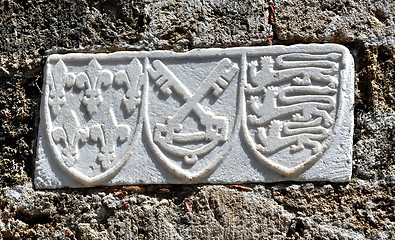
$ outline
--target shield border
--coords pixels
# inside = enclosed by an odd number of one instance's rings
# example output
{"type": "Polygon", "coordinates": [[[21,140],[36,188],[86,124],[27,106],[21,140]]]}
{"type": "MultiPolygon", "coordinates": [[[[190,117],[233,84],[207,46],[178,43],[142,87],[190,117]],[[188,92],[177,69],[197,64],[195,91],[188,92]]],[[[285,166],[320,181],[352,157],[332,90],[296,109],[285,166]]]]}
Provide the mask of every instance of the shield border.
{"type": "MultiPolygon", "coordinates": [[[[328,138],[323,141],[321,151],[311,156],[301,163],[293,167],[287,167],[277,163],[266,157],[256,149],[256,144],[249,133],[247,121],[246,106],[247,105],[246,96],[244,89],[247,84],[247,78],[242,79],[241,84],[243,87],[240,100],[241,104],[240,103],[242,118],[242,122],[241,124],[243,140],[247,145],[250,152],[254,155],[256,159],[271,170],[285,177],[290,178],[302,173],[312,166],[323,156],[325,152],[331,145],[338,134],[339,125],[344,121],[346,111],[341,109],[345,108],[345,104],[343,99],[345,95],[346,84],[345,79],[350,78],[348,75],[353,76],[354,72],[353,68],[348,64],[343,64],[349,56],[343,49],[337,51],[343,55],[339,65],[340,69],[339,77],[338,96],[337,100],[338,106],[336,114],[337,117],[334,124],[333,130],[328,138]]],[[[311,51],[314,53],[324,53],[326,49],[319,48],[315,51],[311,51]]],[[[247,67],[246,65],[241,68],[245,71],[247,71],[247,67]]],[[[275,54],[283,54],[280,51],[275,54]]],[[[301,51],[301,53],[305,53],[307,51],[301,51]]]]}
{"type": "MultiPolygon", "coordinates": [[[[133,153],[133,149],[136,145],[138,132],[142,130],[143,123],[141,111],[141,104],[138,108],[137,116],[137,123],[133,132],[133,136],[126,151],[122,156],[117,163],[107,170],[100,174],[93,177],[88,176],[73,167],[67,167],[65,163],[60,160],[60,151],[55,145],[54,141],[51,136],[49,130],[53,128],[51,119],[49,107],[48,103],[49,93],[48,74],[52,74],[48,70],[50,64],[52,60],[62,60],[61,56],[58,59],[55,55],[54,57],[50,56],[47,60],[44,70],[45,74],[43,81],[45,87],[44,91],[44,109],[41,114],[41,118],[44,119],[43,126],[45,129],[45,136],[47,139],[51,153],[57,164],[66,173],[72,178],[87,187],[96,186],[100,184],[100,183],[113,177],[117,174],[130,158],[133,153]]],[[[144,96],[144,92],[145,84],[142,87],[141,98],[143,102],[144,96]]]]}
{"type": "MultiPolygon", "coordinates": [[[[210,174],[215,171],[225,157],[236,140],[236,137],[239,132],[242,118],[240,110],[240,101],[236,101],[237,107],[236,106],[237,111],[236,116],[233,127],[233,131],[231,131],[229,139],[225,142],[220,151],[215,157],[211,159],[209,164],[201,170],[195,172],[191,172],[187,170],[185,170],[173,163],[173,161],[166,156],[158,146],[154,143],[153,139],[153,135],[148,114],[148,100],[146,99],[144,100],[142,106],[142,111],[144,115],[144,132],[146,136],[151,150],[157,158],[167,170],[177,177],[182,178],[188,181],[192,182],[197,181],[202,178],[210,174]]],[[[147,73],[147,69],[149,65],[149,61],[148,58],[145,58],[144,66],[145,80],[144,85],[146,86],[144,90],[144,97],[148,98],[149,77],[147,73]]],[[[237,93],[239,100],[242,93],[242,86],[243,85],[239,84],[241,76],[241,71],[239,71],[237,82],[237,93]]]]}

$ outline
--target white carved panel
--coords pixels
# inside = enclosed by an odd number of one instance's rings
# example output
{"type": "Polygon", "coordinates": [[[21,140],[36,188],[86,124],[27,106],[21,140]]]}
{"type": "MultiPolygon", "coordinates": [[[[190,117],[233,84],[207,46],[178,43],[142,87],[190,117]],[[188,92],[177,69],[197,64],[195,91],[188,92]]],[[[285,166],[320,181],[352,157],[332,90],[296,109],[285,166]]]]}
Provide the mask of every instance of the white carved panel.
{"type": "Polygon", "coordinates": [[[48,58],[45,71],[35,177],[35,185],[39,188],[79,187],[108,185],[178,183],[217,183],[295,181],[347,181],[351,175],[351,156],[353,124],[353,59],[346,48],[332,44],[311,44],[306,45],[194,50],[186,53],[177,53],[166,51],[138,52],[121,52],[109,54],[77,54],[53,55],[48,58]]]}

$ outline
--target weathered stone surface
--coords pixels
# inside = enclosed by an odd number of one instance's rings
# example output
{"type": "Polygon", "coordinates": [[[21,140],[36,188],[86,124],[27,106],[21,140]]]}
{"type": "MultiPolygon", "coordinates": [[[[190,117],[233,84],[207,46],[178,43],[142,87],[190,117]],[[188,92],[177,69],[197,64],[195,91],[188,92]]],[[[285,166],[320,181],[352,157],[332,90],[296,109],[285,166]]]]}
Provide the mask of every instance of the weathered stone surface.
{"type": "Polygon", "coordinates": [[[339,1],[329,0],[276,0],[276,20],[274,24],[275,36],[280,40],[284,40],[294,42],[327,42],[346,43],[359,42],[367,44],[372,44],[395,45],[395,36],[395,3],[391,0],[378,0],[372,1],[368,0],[358,1],[343,0],[339,1]]]}
{"type": "MultiPolygon", "coordinates": [[[[282,239],[392,239],[395,235],[395,211],[394,142],[395,130],[393,122],[394,114],[393,95],[395,70],[394,65],[395,49],[393,45],[378,41],[373,47],[368,39],[345,41],[334,38],[330,41],[347,45],[354,57],[356,65],[356,93],[352,182],[343,184],[315,183],[304,183],[262,184],[251,186],[255,191],[243,192],[229,189],[225,186],[146,186],[146,193],[128,193],[129,202],[134,212],[114,207],[108,199],[115,199],[114,193],[98,190],[94,192],[73,190],[37,191],[31,185],[33,174],[34,154],[37,108],[41,96],[42,74],[46,50],[68,52],[70,47],[77,51],[105,51],[101,46],[117,47],[120,42],[145,48],[141,41],[135,39],[142,31],[152,32],[143,44],[150,44],[150,39],[161,38],[148,28],[148,18],[139,16],[151,6],[149,2],[135,3],[120,1],[72,1],[2,1],[0,5],[0,49],[1,69],[0,86],[0,137],[1,233],[3,239],[72,239],[69,229],[79,239],[123,238],[129,231],[143,239],[179,238],[190,239],[222,239],[225,233],[228,238],[240,239],[246,233],[257,239],[273,238],[282,239]],[[200,220],[187,225],[184,198],[196,199],[198,195],[202,202],[198,208],[192,200],[193,216],[200,220]],[[10,191],[25,192],[24,197],[11,197],[10,191]],[[108,9],[115,9],[115,19],[111,24],[108,9]],[[92,38],[85,38],[84,30],[87,25],[92,33],[92,38]],[[140,202],[146,202],[150,207],[134,204],[134,198],[140,202]],[[124,25],[129,25],[130,34],[124,31],[124,25]],[[151,204],[162,201],[167,207],[151,204]],[[43,215],[37,212],[49,208],[43,215]],[[32,206],[28,210],[26,203],[32,206]]],[[[199,21],[209,21],[198,16],[204,14],[206,7],[212,9],[206,13],[213,20],[212,29],[216,30],[215,36],[209,31],[199,37],[213,36],[210,46],[219,42],[234,46],[258,43],[267,44],[265,36],[271,28],[267,24],[269,11],[261,1],[206,1],[202,11],[191,6],[199,21]],[[216,32],[228,33],[224,26],[232,27],[235,38],[215,38],[216,32]],[[250,16],[262,27],[248,29],[242,26],[250,16]],[[236,5],[245,7],[247,14],[241,16],[236,5]],[[264,30],[263,38],[255,38],[264,30]]],[[[307,23],[306,28],[315,25],[329,8],[339,6],[339,11],[333,13],[346,18],[354,18],[355,12],[342,10],[340,1],[324,6],[320,0],[310,14],[303,14],[303,8],[308,8],[309,4],[291,4],[281,10],[281,2],[276,1],[275,23],[286,23],[288,17],[292,17],[288,30],[295,33],[282,40],[276,40],[276,31],[273,39],[287,45],[297,42],[315,41],[326,42],[324,36],[299,28],[296,22],[307,23]]],[[[167,32],[182,39],[188,39],[187,32],[175,32],[185,20],[182,10],[177,7],[180,3],[165,1],[171,8],[162,8],[161,14],[147,12],[146,16],[157,19],[157,24],[173,19],[167,26],[172,27],[167,32]]],[[[371,1],[368,6],[362,1],[348,1],[359,9],[366,9],[366,16],[372,16],[370,9],[374,9],[382,3],[371,1]]],[[[168,40],[166,49],[183,49],[187,46],[168,40]]],[[[394,35],[392,31],[382,31],[378,39],[393,39],[394,35]]],[[[375,29],[367,22],[358,22],[358,28],[369,31],[375,29]]],[[[320,27],[325,28],[327,23],[323,21],[320,27]]],[[[152,49],[157,49],[158,45],[152,44],[152,49]]],[[[388,1],[387,7],[394,3],[388,1]]]]}
{"type": "Polygon", "coordinates": [[[271,26],[267,23],[268,15],[266,3],[261,1],[240,2],[236,1],[184,1],[180,2],[172,1],[153,1],[133,2],[121,0],[113,2],[105,1],[46,1],[38,0],[22,2],[6,0],[0,4],[0,21],[2,28],[0,35],[0,75],[37,75],[42,69],[42,60],[46,51],[53,53],[74,51],[85,52],[109,52],[117,50],[136,49],[169,49],[181,51],[199,47],[215,47],[263,44],[269,42],[268,38],[271,33],[271,26]]]}
{"type": "Polygon", "coordinates": [[[256,239],[262,236],[272,236],[280,239],[285,237],[294,214],[290,213],[277,204],[271,196],[270,190],[262,186],[254,186],[254,192],[242,192],[223,186],[177,186],[170,187],[166,192],[161,186],[144,188],[146,193],[140,195],[129,190],[127,195],[121,195],[121,189],[112,193],[103,189],[93,189],[82,192],[65,192],[61,193],[34,191],[25,187],[18,187],[13,189],[5,188],[1,191],[0,205],[2,209],[2,217],[0,223],[0,230],[4,238],[32,238],[40,236],[55,239],[66,239],[65,234],[68,229],[79,239],[198,239],[256,239]]]}
{"type": "Polygon", "coordinates": [[[354,75],[354,63],[350,53],[343,46],[330,44],[216,49],[201,49],[184,53],[164,51],[138,52],[122,52],[110,54],[79,54],[53,55],[49,57],[45,68],[44,93],[42,98],[35,179],[35,186],[39,188],[49,188],[148,183],[214,183],[296,181],[346,181],[350,180],[353,123],[354,75]]]}

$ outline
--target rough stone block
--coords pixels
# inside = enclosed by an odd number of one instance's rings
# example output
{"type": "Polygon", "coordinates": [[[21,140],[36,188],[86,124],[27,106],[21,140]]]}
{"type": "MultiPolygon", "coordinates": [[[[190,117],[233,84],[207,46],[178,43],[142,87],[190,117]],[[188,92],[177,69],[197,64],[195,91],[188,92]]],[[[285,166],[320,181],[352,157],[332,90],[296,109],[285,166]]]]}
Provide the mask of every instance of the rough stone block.
{"type": "Polygon", "coordinates": [[[393,17],[395,13],[395,1],[381,0],[375,1],[373,5],[370,0],[351,1],[345,0],[340,0],[335,3],[333,1],[311,0],[276,0],[276,6],[274,27],[277,38],[282,41],[305,42],[324,42],[351,43],[360,41],[368,45],[380,45],[395,46],[395,21],[393,17]]]}
{"type": "Polygon", "coordinates": [[[109,54],[77,54],[53,55],[48,58],[44,72],[45,77],[41,107],[41,114],[35,175],[36,188],[85,187],[99,185],[213,183],[296,181],[347,181],[351,175],[353,119],[353,59],[345,47],[332,44],[311,44],[307,45],[235,48],[221,49],[199,49],[184,53],[165,51],[137,52],[120,52],[109,54]]]}

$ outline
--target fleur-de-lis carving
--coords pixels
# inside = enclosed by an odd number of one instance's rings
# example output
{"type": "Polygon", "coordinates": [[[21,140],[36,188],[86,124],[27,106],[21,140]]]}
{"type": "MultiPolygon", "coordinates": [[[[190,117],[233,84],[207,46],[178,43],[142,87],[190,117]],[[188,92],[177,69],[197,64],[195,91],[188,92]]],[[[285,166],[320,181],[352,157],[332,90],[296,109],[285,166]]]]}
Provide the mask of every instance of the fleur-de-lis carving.
{"type": "Polygon", "coordinates": [[[113,75],[111,71],[107,70],[103,70],[101,66],[96,59],[92,59],[89,64],[85,72],[79,73],[76,78],[75,82],[75,86],[80,89],[86,88],[82,102],[87,108],[88,113],[92,116],[94,114],[98,111],[98,107],[103,100],[101,90],[102,87],[109,87],[112,83],[113,79],[113,75]]]}
{"type": "Polygon", "coordinates": [[[98,160],[101,164],[104,170],[106,170],[111,167],[111,164],[116,157],[115,149],[119,141],[121,143],[126,141],[129,137],[131,130],[128,125],[120,124],[117,123],[113,109],[109,109],[107,113],[107,118],[103,118],[103,124],[98,124],[91,127],[90,132],[90,139],[100,144],[100,151],[97,157],[98,160]]]}
{"type": "Polygon", "coordinates": [[[55,142],[60,144],[62,141],[65,146],[62,151],[61,155],[61,159],[68,167],[72,167],[75,163],[78,156],[78,144],[80,143],[85,144],[88,139],[89,135],[89,129],[81,128],[78,119],[77,115],[72,109],[69,113],[64,116],[64,120],[63,127],[55,127],[52,131],[52,136],[55,142]]]}
{"type": "Polygon", "coordinates": [[[66,98],[65,87],[71,88],[74,83],[76,76],[72,73],[68,73],[67,67],[62,60],[59,60],[55,66],[52,72],[48,77],[49,89],[50,87],[48,103],[51,109],[54,116],[58,116],[62,108],[66,102],[66,98]]]}
{"type": "Polygon", "coordinates": [[[140,79],[143,75],[143,68],[140,62],[137,58],[134,58],[127,67],[126,71],[122,70],[115,74],[114,81],[116,84],[121,86],[124,85],[127,89],[122,101],[128,113],[128,114],[132,114],[135,110],[140,104],[141,100],[140,98],[141,94],[140,79]]]}

